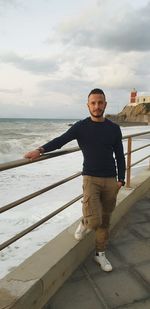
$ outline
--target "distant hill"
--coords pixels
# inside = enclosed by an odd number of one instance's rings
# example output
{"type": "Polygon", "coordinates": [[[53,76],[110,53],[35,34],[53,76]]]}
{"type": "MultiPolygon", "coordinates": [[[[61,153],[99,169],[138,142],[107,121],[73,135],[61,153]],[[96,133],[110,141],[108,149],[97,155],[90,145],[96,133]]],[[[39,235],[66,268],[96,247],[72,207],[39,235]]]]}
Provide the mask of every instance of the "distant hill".
{"type": "Polygon", "coordinates": [[[150,125],[150,103],[142,103],[135,106],[132,106],[126,105],[121,112],[115,115],[107,115],[105,116],[115,122],[120,123],[132,123],[147,124],[149,123],[150,125]]]}

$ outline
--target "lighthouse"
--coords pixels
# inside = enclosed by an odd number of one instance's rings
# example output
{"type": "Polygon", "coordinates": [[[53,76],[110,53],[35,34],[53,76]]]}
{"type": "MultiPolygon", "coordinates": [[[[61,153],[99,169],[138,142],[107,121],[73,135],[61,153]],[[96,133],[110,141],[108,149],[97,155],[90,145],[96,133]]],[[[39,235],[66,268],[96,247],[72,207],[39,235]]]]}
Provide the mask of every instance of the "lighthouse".
{"type": "Polygon", "coordinates": [[[135,88],[133,88],[130,95],[130,103],[136,104],[137,102],[136,103],[137,92],[135,88]]]}

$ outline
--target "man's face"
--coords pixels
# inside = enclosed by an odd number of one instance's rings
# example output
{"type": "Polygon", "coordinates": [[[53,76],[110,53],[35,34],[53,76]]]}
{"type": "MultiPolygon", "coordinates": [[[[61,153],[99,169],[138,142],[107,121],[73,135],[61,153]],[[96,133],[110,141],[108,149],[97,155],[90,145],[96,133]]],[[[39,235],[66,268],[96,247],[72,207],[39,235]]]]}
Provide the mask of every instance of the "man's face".
{"type": "Polygon", "coordinates": [[[91,94],[88,99],[88,103],[87,103],[89,110],[90,113],[92,117],[97,118],[101,118],[103,115],[106,107],[107,101],[106,103],[105,98],[103,94],[91,94]]]}

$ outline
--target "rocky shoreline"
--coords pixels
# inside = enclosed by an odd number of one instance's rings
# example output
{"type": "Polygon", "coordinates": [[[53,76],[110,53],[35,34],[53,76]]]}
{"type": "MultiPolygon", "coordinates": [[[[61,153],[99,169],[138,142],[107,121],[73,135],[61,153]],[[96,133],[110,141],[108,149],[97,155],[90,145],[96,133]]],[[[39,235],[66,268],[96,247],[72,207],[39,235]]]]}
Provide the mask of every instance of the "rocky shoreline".
{"type": "Polygon", "coordinates": [[[119,124],[123,126],[131,126],[146,125],[150,124],[150,103],[143,103],[135,106],[126,105],[120,113],[112,115],[112,114],[107,115],[106,117],[119,124]]]}
{"type": "Polygon", "coordinates": [[[148,122],[144,122],[130,121],[122,121],[119,119],[118,119],[117,115],[115,116],[116,115],[111,116],[113,115],[106,115],[106,118],[109,119],[114,122],[120,125],[121,126],[125,127],[130,126],[143,126],[148,125],[148,122]]]}

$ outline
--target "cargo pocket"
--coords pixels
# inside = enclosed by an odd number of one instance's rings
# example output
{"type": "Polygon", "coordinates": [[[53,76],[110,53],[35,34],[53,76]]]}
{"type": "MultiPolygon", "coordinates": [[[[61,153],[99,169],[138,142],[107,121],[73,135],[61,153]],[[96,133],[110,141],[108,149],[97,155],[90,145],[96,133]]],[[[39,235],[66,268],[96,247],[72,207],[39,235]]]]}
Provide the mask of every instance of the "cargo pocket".
{"type": "Polygon", "coordinates": [[[100,224],[100,216],[99,216],[97,211],[96,208],[95,209],[91,203],[90,198],[88,195],[85,195],[83,199],[83,202],[82,209],[84,220],[84,225],[89,229],[96,229],[100,224]]]}
{"type": "Polygon", "coordinates": [[[82,207],[83,215],[85,217],[87,217],[92,215],[92,212],[89,201],[90,197],[87,195],[86,194],[83,198],[82,205],[83,203],[82,207]]]}

